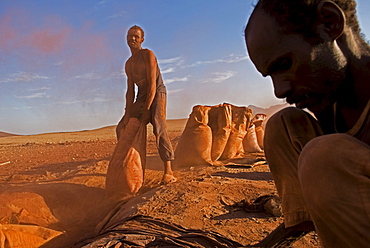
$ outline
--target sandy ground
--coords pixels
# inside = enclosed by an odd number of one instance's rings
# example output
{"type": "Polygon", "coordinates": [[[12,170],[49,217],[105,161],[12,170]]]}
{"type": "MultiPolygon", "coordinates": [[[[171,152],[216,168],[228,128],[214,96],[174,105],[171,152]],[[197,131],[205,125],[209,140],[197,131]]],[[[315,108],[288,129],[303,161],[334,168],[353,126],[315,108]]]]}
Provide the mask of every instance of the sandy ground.
{"type": "MultiPolygon", "coordinates": [[[[66,133],[57,133],[26,136],[0,137],[0,230],[6,226],[20,227],[27,226],[45,227],[49,232],[37,246],[42,247],[69,247],[80,240],[94,235],[97,226],[116,204],[106,200],[104,196],[105,174],[116,143],[114,125],[96,130],[66,133]]],[[[156,149],[150,125],[148,129],[147,166],[144,185],[137,196],[129,200],[134,207],[130,211],[134,214],[147,215],[189,228],[213,231],[246,245],[260,240],[281,223],[283,219],[261,211],[246,211],[245,204],[251,202],[263,195],[276,195],[274,184],[267,165],[234,167],[230,166],[215,167],[203,166],[184,169],[174,169],[175,176],[179,179],[176,183],[168,185],[159,185],[162,174],[162,164],[156,149]]],[[[185,120],[168,120],[168,130],[172,144],[176,147],[186,122],[185,120]]],[[[295,243],[293,247],[320,247],[316,233],[311,233],[295,243]]],[[[230,162],[245,165],[257,158],[264,157],[263,153],[249,155],[230,162]]]]}

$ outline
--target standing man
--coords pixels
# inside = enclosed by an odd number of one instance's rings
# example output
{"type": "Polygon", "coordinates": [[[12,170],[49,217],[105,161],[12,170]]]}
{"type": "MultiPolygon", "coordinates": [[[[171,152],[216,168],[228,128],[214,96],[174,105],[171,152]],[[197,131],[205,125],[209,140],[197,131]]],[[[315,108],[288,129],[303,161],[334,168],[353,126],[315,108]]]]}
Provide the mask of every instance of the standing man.
{"type": "Polygon", "coordinates": [[[171,163],[174,159],[174,152],[167,133],[166,116],[166,88],[163,82],[162,78],[155,55],[151,50],[142,48],[142,44],[144,40],[144,32],[142,28],[135,25],[128,30],[127,37],[127,43],[130,48],[132,56],[127,61],[125,65],[125,70],[127,77],[126,107],[124,115],[116,127],[117,138],[119,139],[121,130],[124,129],[131,117],[137,118],[146,123],[150,122],[153,126],[153,131],[156,138],[156,142],[160,157],[164,164],[164,174],[161,182],[165,184],[177,181],[173,174],[171,163]],[[137,86],[138,92],[135,100],[135,85],[137,86]]]}
{"type": "Polygon", "coordinates": [[[275,94],[278,98],[285,98],[288,103],[297,105],[278,112],[268,121],[265,136],[265,153],[282,203],[284,223],[254,247],[271,247],[302,236],[312,230],[316,230],[323,247],[369,247],[370,243],[370,65],[370,48],[361,35],[356,15],[356,2],[352,0],[260,0],[255,7],[245,31],[246,44],[251,59],[259,72],[264,76],[270,76],[273,82],[275,94]],[[315,117],[301,109],[308,108],[315,117]]]}

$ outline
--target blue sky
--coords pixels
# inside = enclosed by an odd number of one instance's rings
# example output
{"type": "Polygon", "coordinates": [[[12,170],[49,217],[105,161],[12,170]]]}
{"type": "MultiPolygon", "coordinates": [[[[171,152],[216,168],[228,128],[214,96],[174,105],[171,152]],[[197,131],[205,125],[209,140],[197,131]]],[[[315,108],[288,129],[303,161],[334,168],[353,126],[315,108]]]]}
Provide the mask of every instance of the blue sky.
{"type": "MultiPolygon", "coordinates": [[[[248,58],[243,37],[243,31],[256,0],[82,0],[0,0],[0,131],[21,134],[31,134],[92,129],[117,124],[123,114],[126,77],[122,70],[124,63],[129,57],[130,53],[125,40],[127,29],[135,24],[143,27],[145,31],[145,40],[142,47],[152,49],[157,57],[168,92],[167,119],[187,118],[193,106],[198,104],[213,105],[225,102],[243,106],[251,104],[266,108],[271,105],[284,103],[274,97],[270,79],[261,77],[248,58]]],[[[370,1],[360,0],[358,4],[358,12],[363,33],[370,39],[370,1]]]]}

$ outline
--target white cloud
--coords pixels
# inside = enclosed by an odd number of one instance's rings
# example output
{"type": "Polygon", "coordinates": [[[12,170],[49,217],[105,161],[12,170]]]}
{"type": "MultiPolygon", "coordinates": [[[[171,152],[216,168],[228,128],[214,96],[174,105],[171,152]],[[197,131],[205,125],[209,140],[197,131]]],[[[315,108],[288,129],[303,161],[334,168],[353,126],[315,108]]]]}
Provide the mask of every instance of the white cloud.
{"type": "Polygon", "coordinates": [[[232,63],[239,62],[244,60],[248,60],[249,58],[249,56],[248,55],[244,55],[230,54],[228,59],[225,59],[225,62],[228,63],[232,63]]]}
{"type": "Polygon", "coordinates": [[[183,89],[177,89],[173,90],[167,90],[167,94],[172,94],[183,91],[183,89]]]}
{"type": "Polygon", "coordinates": [[[94,9],[96,10],[101,7],[105,5],[110,1],[108,0],[101,0],[103,1],[99,1],[95,6],[94,4],[94,9]]]}
{"type": "Polygon", "coordinates": [[[213,60],[207,61],[198,61],[190,65],[186,66],[187,67],[193,67],[203,65],[219,63],[235,63],[240,61],[247,60],[249,57],[246,55],[241,55],[231,54],[226,58],[213,60]]]}
{"type": "Polygon", "coordinates": [[[90,14],[96,11],[99,11],[101,8],[106,7],[107,3],[111,0],[102,0],[97,3],[93,5],[87,10],[87,14],[90,14]]]}
{"type": "Polygon", "coordinates": [[[188,81],[188,77],[179,78],[177,77],[173,77],[175,78],[166,79],[164,80],[165,84],[169,84],[175,82],[184,82],[188,81]]]}
{"type": "Polygon", "coordinates": [[[31,95],[21,96],[15,96],[16,98],[25,99],[43,98],[49,98],[49,97],[46,93],[42,92],[38,92],[40,93],[35,93],[31,95]]]}
{"type": "Polygon", "coordinates": [[[159,59],[158,62],[160,64],[166,64],[178,62],[181,60],[181,57],[173,57],[175,58],[163,59],[159,59]]]}
{"type": "Polygon", "coordinates": [[[203,83],[220,83],[228,79],[232,78],[235,74],[236,73],[232,71],[229,71],[225,72],[215,72],[211,74],[214,76],[202,82],[203,83]]]}
{"type": "Polygon", "coordinates": [[[89,99],[82,101],[86,103],[101,102],[107,102],[112,100],[110,99],[96,98],[92,98],[94,99],[89,99]]]}
{"type": "Polygon", "coordinates": [[[0,110],[16,110],[31,109],[36,109],[39,107],[29,106],[26,106],[22,107],[12,107],[4,108],[0,108],[0,110]]]}
{"type": "Polygon", "coordinates": [[[80,103],[83,101],[79,101],[75,100],[76,101],[68,101],[60,102],[60,104],[64,104],[67,105],[80,103]]]}
{"type": "Polygon", "coordinates": [[[39,79],[45,80],[49,79],[52,77],[43,76],[36,74],[38,73],[26,72],[20,72],[11,74],[6,78],[0,81],[0,83],[17,82],[27,82],[37,80],[41,80],[39,79]]]}
{"type": "Polygon", "coordinates": [[[122,71],[115,71],[111,73],[111,77],[114,78],[121,78],[126,76],[125,72],[123,71],[125,70],[120,70],[122,71]]]}
{"type": "Polygon", "coordinates": [[[101,76],[94,73],[87,73],[79,75],[78,75],[72,78],[75,79],[80,79],[89,80],[100,79],[101,77],[101,76]]]}
{"type": "Polygon", "coordinates": [[[163,74],[175,72],[177,68],[178,69],[183,63],[185,61],[180,57],[173,57],[175,58],[164,59],[160,59],[159,58],[158,63],[161,69],[161,73],[163,74]]]}
{"type": "Polygon", "coordinates": [[[61,62],[57,62],[52,65],[56,66],[59,66],[63,64],[65,62],[63,61],[59,61],[61,62]]]}
{"type": "Polygon", "coordinates": [[[168,67],[170,68],[166,68],[162,70],[161,71],[162,74],[166,74],[169,73],[174,72],[176,68],[174,67],[168,67]]]}
{"type": "Polygon", "coordinates": [[[73,104],[90,103],[97,102],[105,102],[112,101],[111,99],[97,98],[93,98],[91,99],[82,100],[68,101],[60,102],[60,104],[70,105],[73,104]]]}
{"type": "Polygon", "coordinates": [[[107,17],[106,16],[106,20],[111,19],[115,19],[123,16],[127,14],[128,13],[124,11],[120,11],[122,12],[111,15],[107,17]]]}
{"type": "Polygon", "coordinates": [[[48,87],[45,86],[40,88],[35,89],[31,89],[28,91],[40,91],[45,90],[49,90],[52,88],[48,87]]]}
{"type": "Polygon", "coordinates": [[[225,58],[212,60],[204,61],[198,61],[192,64],[188,65],[184,65],[184,61],[181,56],[167,59],[162,59],[158,60],[158,64],[160,65],[162,74],[171,73],[172,73],[179,69],[189,68],[199,66],[212,64],[221,63],[225,63],[227,64],[234,63],[249,59],[249,58],[246,54],[239,55],[232,53],[225,58]]]}

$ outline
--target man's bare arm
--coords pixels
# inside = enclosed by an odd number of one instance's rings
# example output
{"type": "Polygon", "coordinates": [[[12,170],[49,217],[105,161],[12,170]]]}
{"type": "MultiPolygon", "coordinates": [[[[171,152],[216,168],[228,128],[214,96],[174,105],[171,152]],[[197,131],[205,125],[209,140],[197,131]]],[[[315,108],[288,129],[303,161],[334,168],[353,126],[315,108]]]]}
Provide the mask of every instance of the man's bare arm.
{"type": "Polygon", "coordinates": [[[157,63],[156,58],[153,52],[149,50],[147,54],[147,56],[145,56],[145,61],[147,69],[147,75],[146,75],[148,83],[148,89],[143,118],[144,120],[149,121],[149,110],[152,104],[156,94],[156,85],[157,67],[157,63]]]}
{"type": "Polygon", "coordinates": [[[135,91],[134,84],[132,80],[130,65],[130,64],[129,60],[125,65],[125,70],[127,77],[127,82],[126,101],[126,108],[125,115],[129,116],[134,100],[135,95],[135,91]]]}

